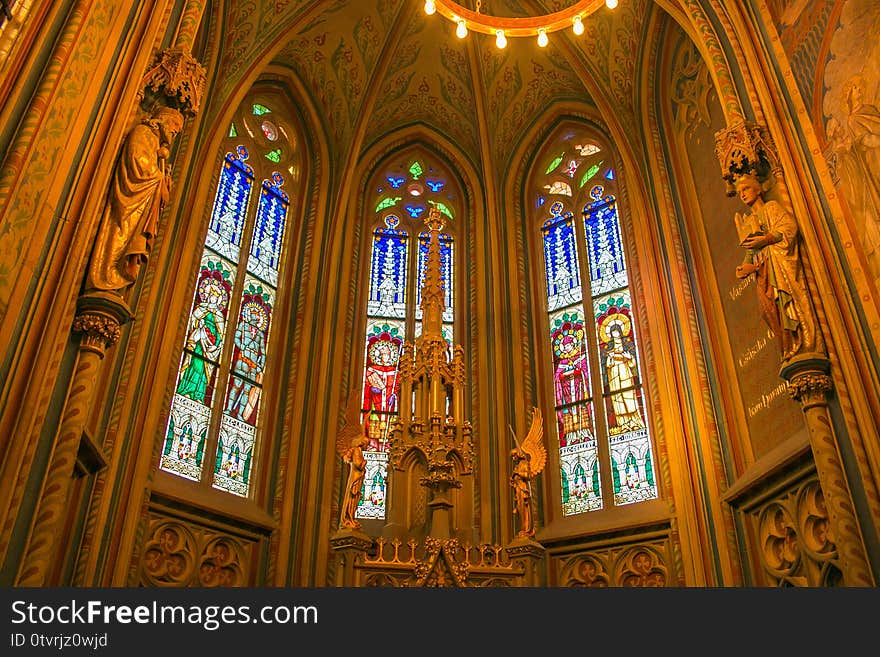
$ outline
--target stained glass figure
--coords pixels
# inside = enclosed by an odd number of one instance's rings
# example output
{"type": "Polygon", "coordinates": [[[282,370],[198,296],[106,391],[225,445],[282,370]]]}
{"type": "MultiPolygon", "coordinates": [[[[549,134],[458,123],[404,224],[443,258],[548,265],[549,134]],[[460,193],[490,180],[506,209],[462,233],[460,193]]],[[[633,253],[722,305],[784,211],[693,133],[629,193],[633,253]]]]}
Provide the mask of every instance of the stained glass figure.
{"type": "Polygon", "coordinates": [[[235,271],[230,264],[215,259],[207,250],[204,255],[189,320],[185,345],[178,374],[160,467],[190,479],[200,480],[204,442],[209,426],[220,357],[223,348],[232,281],[235,271]]]}

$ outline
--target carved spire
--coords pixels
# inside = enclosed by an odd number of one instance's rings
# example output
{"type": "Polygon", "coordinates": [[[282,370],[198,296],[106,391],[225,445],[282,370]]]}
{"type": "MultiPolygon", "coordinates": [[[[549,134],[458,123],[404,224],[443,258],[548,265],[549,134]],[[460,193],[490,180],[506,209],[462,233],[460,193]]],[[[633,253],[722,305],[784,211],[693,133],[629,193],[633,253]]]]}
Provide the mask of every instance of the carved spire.
{"type": "Polygon", "coordinates": [[[422,332],[423,340],[443,340],[442,331],[442,316],[445,309],[445,284],[441,274],[441,261],[440,232],[444,226],[442,215],[436,207],[431,207],[424,222],[429,230],[428,254],[421,298],[421,308],[423,312],[423,327],[422,332]]]}

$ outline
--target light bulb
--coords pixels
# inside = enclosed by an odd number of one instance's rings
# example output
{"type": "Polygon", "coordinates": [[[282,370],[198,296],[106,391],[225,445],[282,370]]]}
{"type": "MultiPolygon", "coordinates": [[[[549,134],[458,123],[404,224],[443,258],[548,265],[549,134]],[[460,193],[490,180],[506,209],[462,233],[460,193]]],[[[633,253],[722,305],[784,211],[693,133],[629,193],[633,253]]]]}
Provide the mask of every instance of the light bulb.
{"type": "Polygon", "coordinates": [[[467,34],[467,29],[465,21],[462,19],[457,20],[456,35],[459,38],[465,38],[467,34]]]}
{"type": "Polygon", "coordinates": [[[580,15],[575,17],[573,25],[573,30],[576,35],[581,35],[584,31],[584,26],[580,15]]]}
{"type": "Polygon", "coordinates": [[[547,46],[549,40],[548,39],[545,29],[540,29],[539,32],[537,41],[539,46],[543,47],[547,46]]]}
{"type": "Polygon", "coordinates": [[[503,30],[496,30],[496,46],[500,49],[505,48],[507,44],[507,40],[503,30]]]}
{"type": "Polygon", "coordinates": [[[615,9],[618,4],[618,0],[606,0],[605,5],[610,9],[615,9]]]}
{"type": "Polygon", "coordinates": [[[436,12],[436,8],[434,0],[426,0],[424,6],[424,10],[427,15],[432,15],[436,12]]]}

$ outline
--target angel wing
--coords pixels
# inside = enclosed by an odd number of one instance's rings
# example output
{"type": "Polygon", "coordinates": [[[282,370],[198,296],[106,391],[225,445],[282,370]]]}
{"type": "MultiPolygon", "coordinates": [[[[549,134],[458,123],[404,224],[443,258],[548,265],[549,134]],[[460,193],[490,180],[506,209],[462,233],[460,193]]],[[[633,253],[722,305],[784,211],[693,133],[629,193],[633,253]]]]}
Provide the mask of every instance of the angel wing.
{"type": "Polygon", "coordinates": [[[346,463],[351,460],[351,451],[355,443],[363,434],[364,429],[360,421],[360,405],[355,403],[349,403],[345,424],[340,430],[337,435],[336,444],[336,450],[346,463]]]}
{"type": "Polygon", "coordinates": [[[543,427],[542,414],[539,408],[533,407],[532,423],[529,430],[520,447],[521,450],[529,456],[529,463],[530,477],[534,477],[544,469],[547,459],[547,453],[543,439],[543,427]]]}

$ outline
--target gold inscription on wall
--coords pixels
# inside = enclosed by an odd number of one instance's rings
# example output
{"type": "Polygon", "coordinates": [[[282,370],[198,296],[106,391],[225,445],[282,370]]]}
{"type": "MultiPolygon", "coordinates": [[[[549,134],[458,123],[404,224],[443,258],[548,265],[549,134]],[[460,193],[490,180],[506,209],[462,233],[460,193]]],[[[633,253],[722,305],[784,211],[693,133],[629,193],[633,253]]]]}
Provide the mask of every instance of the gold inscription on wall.
{"type": "Polygon", "coordinates": [[[765,335],[760,336],[739,355],[737,359],[737,366],[742,369],[761,353],[767,345],[771,343],[775,336],[774,332],[768,328],[765,335]]]}
{"type": "Polygon", "coordinates": [[[755,277],[753,276],[749,276],[741,280],[727,292],[731,301],[736,301],[754,281],[755,277]]]}
{"type": "Polygon", "coordinates": [[[787,387],[784,381],[769,391],[761,394],[760,398],[756,403],[748,405],[748,414],[750,419],[762,412],[770,408],[771,404],[776,398],[785,393],[787,387]]]}

